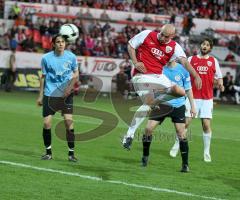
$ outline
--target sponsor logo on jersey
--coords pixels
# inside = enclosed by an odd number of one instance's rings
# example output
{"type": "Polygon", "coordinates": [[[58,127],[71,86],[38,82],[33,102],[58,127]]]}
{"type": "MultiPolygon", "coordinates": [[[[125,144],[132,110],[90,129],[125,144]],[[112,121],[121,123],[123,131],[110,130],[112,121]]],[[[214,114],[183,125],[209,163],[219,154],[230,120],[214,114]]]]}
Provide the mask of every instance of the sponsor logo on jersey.
{"type": "Polygon", "coordinates": [[[198,65],[197,70],[199,73],[200,74],[207,74],[208,68],[208,66],[199,66],[198,65]]]}
{"type": "Polygon", "coordinates": [[[151,48],[151,51],[154,56],[158,59],[160,60],[162,56],[163,58],[164,54],[161,50],[160,50],[156,48],[151,48]]]}
{"type": "Polygon", "coordinates": [[[166,53],[170,53],[172,51],[172,47],[168,46],[166,46],[166,53]]]}

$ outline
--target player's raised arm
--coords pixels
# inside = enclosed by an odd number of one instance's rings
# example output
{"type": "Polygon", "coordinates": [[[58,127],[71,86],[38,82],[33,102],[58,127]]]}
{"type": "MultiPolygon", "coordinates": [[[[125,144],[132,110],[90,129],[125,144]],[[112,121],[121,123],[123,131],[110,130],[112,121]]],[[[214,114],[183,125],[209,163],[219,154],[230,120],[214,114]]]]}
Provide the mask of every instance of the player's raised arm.
{"type": "Polygon", "coordinates": [[[202,81],[199,75],[198,74],[187,59],[186,55],[181,46],[177,43],[176,44],[173,56],[172,55],[171,61],[177,59],[192,76],[194,78],[194,82],[197,88],[197,89],[201,89],[202,87],[202,81]]]}
{"type": "Polygon", "coordinates": [[[200,77],[196,71],[194,69],[187,59],[187,58],[184,57],[180,57],[179,60],[182,65],[187,69],[194,79],[194,82],[197,88],[197,89],[201,89],[202,87],[202,81],[200,77]]]}

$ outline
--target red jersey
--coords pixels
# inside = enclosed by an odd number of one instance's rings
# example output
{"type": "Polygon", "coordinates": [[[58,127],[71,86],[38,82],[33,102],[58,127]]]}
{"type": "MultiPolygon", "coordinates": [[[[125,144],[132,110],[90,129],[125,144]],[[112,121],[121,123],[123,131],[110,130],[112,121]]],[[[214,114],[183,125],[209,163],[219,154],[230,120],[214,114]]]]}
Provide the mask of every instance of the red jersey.
{"type": "MultiPolygon", "coordinates": [[[[145,74],[162,74],[163,66],[165,65],[171,60],[175,59],[175,57],[186,57],[186,56],[179,44],[172,40],[166,44],[161,44],[159,41],[157,35],[160,33],[152,31],[146,30],[140,33],[134,37],[129,41],[129,43],[132,47],[136,49],[136,55],[138,62],[143,62],[147,70],[145,74]]],[[[135,68],[133,74],[139,73],[135,68]]]]}
{"type": "Polygon", "coordinates": [[[220,69],[218,61],[212,56],[207,57],[209,58],[202,58],[198,55],[197,55],[189,58],[189,61],[195,70],[199,75],[202,81],[202,87],[199,91],[196,87],[194,83],[194,78],[191,76],[192,89],[193,93],[194,99],[212,99],[213,97],[213,90],[214,78],[218,79],[223,77],[220,69]]]}

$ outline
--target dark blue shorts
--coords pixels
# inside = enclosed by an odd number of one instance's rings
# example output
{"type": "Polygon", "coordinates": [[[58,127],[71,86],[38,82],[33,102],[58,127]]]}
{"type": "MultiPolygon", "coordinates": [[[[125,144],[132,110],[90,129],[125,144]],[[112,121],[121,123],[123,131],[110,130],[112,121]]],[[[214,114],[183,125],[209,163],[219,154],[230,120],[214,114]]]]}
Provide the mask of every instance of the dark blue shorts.
{"type": "MultiPolygon", "coordinates": [[[[177,108],[173,108],[172,111],[165,115],[159,115],[159,114],[157,110],[152,110],[149,116],[149,120],[159,121],[160,123],[160,124],[164,121],[166,117],[170,117],[171,118],[173,123],[185,123],[185,105],[183,105],[177,108]]],[[[160,105],[160,109],[161,111],[161,107],[160,105]]]]}

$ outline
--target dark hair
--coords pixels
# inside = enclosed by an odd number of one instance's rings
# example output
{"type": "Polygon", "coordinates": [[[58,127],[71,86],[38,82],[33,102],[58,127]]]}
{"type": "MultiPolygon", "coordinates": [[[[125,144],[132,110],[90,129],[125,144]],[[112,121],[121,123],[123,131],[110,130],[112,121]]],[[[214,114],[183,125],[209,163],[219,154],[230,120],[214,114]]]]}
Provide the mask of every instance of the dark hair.
{"type": "Polygon", "coordinates": [[[62,37],[65,41],[66,43],[66,37],[65,37],[60,34],[55,34],[57,35],[54,35],[52,39],[52,41],[53,45],[58,37],[62,37]]]}
{"type": "Polygon", "coordinates": [[[203,38],[201,41],[200,45],[204,42],[206,41],[209,42],[211,49],[213,48],[213,41],[209,38],[203,38]]]}
{"type": "Polygon", "coordinates": [[[52,44],[52,50],[55,50],[55,45],[54,47],[56,39],[59,37],[63,38],[65,42],[67,42],[66,38],[60,34],[57,34],[52,37],[52,42],[51,40],[52,44]]]}

